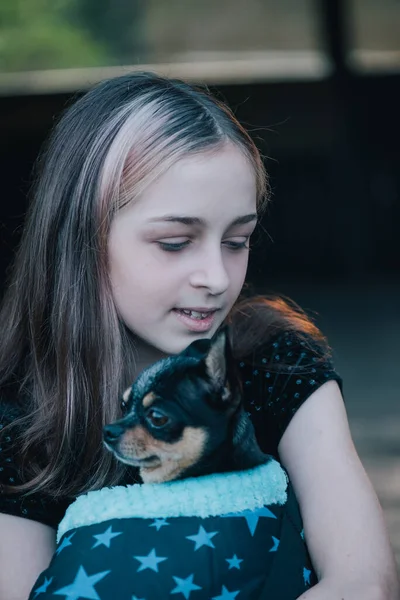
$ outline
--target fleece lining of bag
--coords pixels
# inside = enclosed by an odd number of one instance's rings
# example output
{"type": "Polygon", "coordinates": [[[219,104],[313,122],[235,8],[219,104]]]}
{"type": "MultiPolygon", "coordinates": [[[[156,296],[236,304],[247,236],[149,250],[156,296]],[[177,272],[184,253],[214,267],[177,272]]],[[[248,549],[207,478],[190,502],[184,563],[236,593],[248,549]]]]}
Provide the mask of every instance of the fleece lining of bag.
{"type": "Polygon", "coordinates": [[[255,510],[263,506],[277,504],[282,505],[286,503],[288,478],[285,472],[277,461],[272,459],[267,463],[246,471],[213,474],[200,477],[155,484],[138,484],[126,486],[117,486],[89,492],[79,497],[69,506],[57,532],[57,543],[68,530],[113,519],[140,518],[159,518],[197,516],[201,518],[255,510]]]}

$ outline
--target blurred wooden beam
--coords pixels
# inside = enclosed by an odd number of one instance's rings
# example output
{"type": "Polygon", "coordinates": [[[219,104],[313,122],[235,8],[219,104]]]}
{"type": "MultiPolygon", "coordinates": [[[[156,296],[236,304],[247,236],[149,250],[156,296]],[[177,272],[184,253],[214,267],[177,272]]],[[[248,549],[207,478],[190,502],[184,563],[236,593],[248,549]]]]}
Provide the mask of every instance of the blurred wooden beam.
{"type": "Polygon", "coordinates": [[[347,76],[349,73],[347,58],[351,47],[351,34],[349,26],[349,3],[345,0],[318,0],[319,10],[320,31],[324,41],[326,51],[332,64],[335,68],[335,77],[347,76]]]}

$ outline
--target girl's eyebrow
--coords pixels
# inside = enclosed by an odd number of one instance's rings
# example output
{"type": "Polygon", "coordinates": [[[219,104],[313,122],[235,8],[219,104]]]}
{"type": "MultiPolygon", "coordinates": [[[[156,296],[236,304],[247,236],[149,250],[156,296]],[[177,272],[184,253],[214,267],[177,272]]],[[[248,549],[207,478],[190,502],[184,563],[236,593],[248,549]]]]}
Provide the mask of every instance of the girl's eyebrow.
{"type": "MultiPolygon", "coordinates": [[[[147,222],[153,223],[158,222],[177,222],[186,225],[199,225],[203,227],[207,226],[206,225],[206,221],[204,219],[197,217],[192,217],[173,215],[167,215],[157,218],[151,219],[147,222]]],[[[232,226],[246,224],[255,220],[257,220],[257,213],[252,213],[247,215],[241,216],[235,219],[230,223],[229,227],[234,227],[232,226]]]]}

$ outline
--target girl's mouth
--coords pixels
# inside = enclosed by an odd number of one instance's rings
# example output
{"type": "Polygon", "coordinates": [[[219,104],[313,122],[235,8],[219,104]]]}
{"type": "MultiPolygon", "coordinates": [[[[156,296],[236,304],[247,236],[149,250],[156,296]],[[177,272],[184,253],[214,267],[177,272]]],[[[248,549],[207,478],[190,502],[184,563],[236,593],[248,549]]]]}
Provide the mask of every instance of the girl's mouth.
{"type": "Polygon", "coordinates": [[[176,315],[179,320],[191,331],[198,332],[205,332],[211,329],[213,325],[215,320],[215,316],[217,309],[212,310],[205,312],[201,312],[189,309],[173,309],[173,311],[176,315]]]}

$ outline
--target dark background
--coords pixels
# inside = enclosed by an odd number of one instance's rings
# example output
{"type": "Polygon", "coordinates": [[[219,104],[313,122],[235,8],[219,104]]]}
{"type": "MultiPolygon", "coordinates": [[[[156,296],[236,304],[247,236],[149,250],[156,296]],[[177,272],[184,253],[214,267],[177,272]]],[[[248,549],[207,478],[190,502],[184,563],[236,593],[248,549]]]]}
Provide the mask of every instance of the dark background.
{"type": "MultiPolygon", "coordinates": [[[[396,277],[400,270],[400,77],[396,75],[364,76],[318,81],[219,86],[214,90],[233,107],[237,116],[249,129],[266,158],[273,194],[253,251],[249,274],[252,282],[263,287],[271,279],[286,277],[304,280],[349,280],[378,276],[396,277]]],[[[1,277],[9,263],[20,232],[20,226],[26,209],[32,166],[55,119],[71,100],[72,94],[0,97],[0,154],[2,199],[0,204],[2,231],[1,277]]]]}

